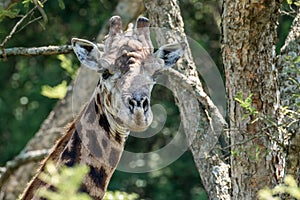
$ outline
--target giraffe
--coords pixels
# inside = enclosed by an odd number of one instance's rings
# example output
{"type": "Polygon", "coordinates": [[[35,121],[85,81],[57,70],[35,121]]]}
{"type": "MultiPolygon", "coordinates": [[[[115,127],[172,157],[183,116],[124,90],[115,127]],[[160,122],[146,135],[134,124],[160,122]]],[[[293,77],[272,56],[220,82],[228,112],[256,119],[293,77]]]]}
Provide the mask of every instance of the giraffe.
{"type": "Polygon", "coordinates": [[[100,51],[97,45],[87,40],[75,38],[71,41],[74,52],[82,65],[94,70],[100,74],[99,80],[92,96],[81,112],[70,125],[64,135],[57,141],[48,157],[44,159],[35,177],[31,180],[21,196],[21,200],[38,199],[36,192],[39,188],[44,187],[54,190],[53,186],[48,185],[39,179],[39,174],[45,170],[45,166],[48,161],[54,162],[58,168],[64,165],[71,167],[77,164],[86,164],[89,168],[89,172],[85,177],[79,190],[86,193],[94,199],[102,199],[104,195],[111,177],[116,168],[122,154],[127,137],[131,131],[140,132],[146,130],[152,121],[153,117],[150,105],[150,97],[153,86],[155,83],[155,75],[161,71],[173,66],[182,55],[186,44],[182,43],[167,44],[161,47],[155,52],[150,38],[150,23],[148,19],[144,17],[139,17],[136,22],[135,28],[130,31],[122,32],[122,22],[120,16],[113,16],[110,20],[110,24],[109,33],[104,42],[104,52],[100,51]]]}

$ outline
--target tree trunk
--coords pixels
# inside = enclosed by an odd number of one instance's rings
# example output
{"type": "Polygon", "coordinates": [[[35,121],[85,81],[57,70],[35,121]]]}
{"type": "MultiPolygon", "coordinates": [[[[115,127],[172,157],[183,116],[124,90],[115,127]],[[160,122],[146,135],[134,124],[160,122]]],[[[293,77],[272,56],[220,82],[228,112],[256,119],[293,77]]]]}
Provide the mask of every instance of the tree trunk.
{"type": "Polygon", "coordinates": [[[230,124],[230,141],[232,148],[231,165],[232,199],[256,199],[257,191],[267,186],[273,186],[282,180],[284,173],[284,155],[281,153],[283,149],[277,142],[281,142],[282,135],[277,131],[275,126],[269,121],[271,116],[277,116],[279,104],[279,92],[277,86],[277,74],[275,66],[276,60],[275,46],[277,39],[276,31],[278,22],[280,4],[279,1],[271,1],[267,0],[259,1],[253,1],[239,0],[227,1],[223,0],[222,27],[222,54],[225,71],[226,81],[226,85],[228,96],[228,112],[230,124]],[[246,110],[234,99],[241,93],[244,99],[251,95],[252,105],[258,113],[248,111],[249,116],[244,116],[246,110]],[[254,123],[253,121],[258,118],[254,123]]]}

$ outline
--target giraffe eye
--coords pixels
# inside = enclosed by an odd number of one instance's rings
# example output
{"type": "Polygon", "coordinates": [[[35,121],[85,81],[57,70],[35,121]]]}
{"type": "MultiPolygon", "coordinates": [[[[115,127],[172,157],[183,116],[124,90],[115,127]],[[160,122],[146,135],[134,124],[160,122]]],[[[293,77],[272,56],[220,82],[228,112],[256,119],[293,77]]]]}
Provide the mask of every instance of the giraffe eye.
{"type": "Polygon", "coordinates": [[[109,70],[108,71],[107,69],[103,72],[102,77],[105,81],[107,79],[112,75],[109,71],[109,70]]]}

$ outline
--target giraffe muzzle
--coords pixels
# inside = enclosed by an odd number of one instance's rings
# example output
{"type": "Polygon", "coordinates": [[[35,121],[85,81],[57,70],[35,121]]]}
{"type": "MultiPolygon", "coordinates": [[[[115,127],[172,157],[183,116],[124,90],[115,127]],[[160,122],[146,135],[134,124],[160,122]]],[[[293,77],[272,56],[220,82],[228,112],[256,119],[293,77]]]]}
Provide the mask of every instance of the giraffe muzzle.
{"type": "Polygon", "coordinates": [[[148,97],[145,96],[141,98],[133,97],[128,99],[128,103],[130,112],[133,114],[135,114],[137,112],[141,112],[145,113],[148,112],[150,104],[148,97]]]}

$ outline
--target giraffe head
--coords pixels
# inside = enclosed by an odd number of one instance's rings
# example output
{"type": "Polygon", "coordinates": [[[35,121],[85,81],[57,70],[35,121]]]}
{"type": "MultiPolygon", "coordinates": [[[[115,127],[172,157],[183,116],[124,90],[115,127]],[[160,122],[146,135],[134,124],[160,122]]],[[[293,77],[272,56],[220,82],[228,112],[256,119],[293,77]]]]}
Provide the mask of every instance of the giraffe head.
{"type": "Polygon", "coordinates": [[[140,16],[137,20],[135,29],[124,32],[122,30],[122,23],[119,16],[115,16],[110,19],[110,25],[109,34],[105,41],[104,52],[100,51],[96,44],[86,40],[74,38],[72,40],[73,49],[79,60],[83,65],[100,73],[99,88],[100,95],[103,99],[105,112],[111,115],[119,125],[129,130],[138,132],[146,129],[151,124],[153,117],[150,105],[150,97],[152,88],[155,83],[154,78],[157,72],[167,69],[175,64],[179,58],[183,55],[184,47],[184,43],[179,43],[162,46],[155,52],[150,38],[149,23],[148,19],[140,16]]]}

